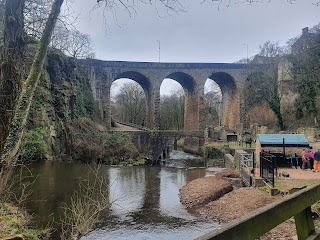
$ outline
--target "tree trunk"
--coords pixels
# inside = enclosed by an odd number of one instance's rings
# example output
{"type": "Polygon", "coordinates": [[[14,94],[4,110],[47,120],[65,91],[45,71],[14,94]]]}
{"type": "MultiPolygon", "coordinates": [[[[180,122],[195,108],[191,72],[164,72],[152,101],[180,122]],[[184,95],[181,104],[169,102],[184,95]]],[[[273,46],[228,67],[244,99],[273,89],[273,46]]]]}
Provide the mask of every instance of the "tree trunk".
{"type": "Polygon", "coordinates": [[[23,13],[25,2],[25,0],[7,0],[5,3],[4,25],[3,36],[3,48],[2,55],[3,59],[1,67],[0,90],[0,153],[8,133],[9,125],[14,114],[14,111],[19,94],[21,90],[21,79],[23,62],[22,62],[25,46],[24,18],[23,13]]]}
{"type": "Polygon", "coordinates": [[[18,151],[20,147],[28,116],[34,93],[39,81],[42,71],[48,47],[58,16],[60,12],[61,6],[64,0],[54,0],[49,17],[46,23],[46,25],[38,46],[28,77],[22,85],[22,90],[16,107],[14,116],[9,129],[9,134],[6,140],[1,158],[1,162],[9,165],[13,165],[16,163],[18,151]]]}

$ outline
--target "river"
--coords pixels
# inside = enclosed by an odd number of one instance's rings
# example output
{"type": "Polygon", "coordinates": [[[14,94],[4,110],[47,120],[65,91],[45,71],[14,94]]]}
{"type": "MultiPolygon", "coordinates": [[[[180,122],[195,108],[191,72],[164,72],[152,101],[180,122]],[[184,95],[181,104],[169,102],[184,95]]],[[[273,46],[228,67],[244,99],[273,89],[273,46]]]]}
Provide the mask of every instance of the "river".
{"type": "MultiPolygon", "coordinates": [[[[201,167],[203,163],[202,159],[179,151],[172,151],[170,155],[171,159],[166,162],[166,166],[158,167],[122,167],[100,166],[99,173],[107,177],[109,186],[108,196],[109,202],[114,202],[108,211],[104,212],[102,218],[91,232],[81,239],[86,240],[121,239],[169,239],[182,240],[193,239],[205,233],[218,227],[218,223],[211,221],[197,221],[190,211],[186,210],[179,200],[179,189],[189,182],[200,177],[213,174],[214,172],[201,167]]],[[[61,217],[63,203],[67,203],[72,193],[78,189],[80,179],[93,169],[89,166],[81,164],[46,161],[42,163],[32,165],[28,168],[35,178],[32,195],[26,205],[27,210],[34,215],[33,221],[36,226],[46,226],[50,220],[54,226],[59,226],[54,222],[58,222],[61,217]]],[[[59,239],[56,235],[54,239],[59,239]]]]}

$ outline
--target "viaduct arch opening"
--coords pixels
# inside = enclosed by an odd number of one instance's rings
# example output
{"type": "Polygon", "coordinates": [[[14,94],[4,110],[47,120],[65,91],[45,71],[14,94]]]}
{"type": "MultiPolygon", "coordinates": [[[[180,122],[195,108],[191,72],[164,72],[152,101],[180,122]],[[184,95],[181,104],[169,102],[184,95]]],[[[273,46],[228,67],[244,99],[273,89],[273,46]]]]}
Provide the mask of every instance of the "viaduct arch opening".
{"type": "Polygon", "coordinates": [[[227,126],[225,127],[235,126],[240,123],[240,110],[239,106],[240,102],[240,93],[235,82],[235,80],[230,74],[223,72],[217,72],[210,75],[209,78],[210,79],[217,83],[217,84],[220,88],[222,97],[221,102],[221,114],[222,112],[221,121],[221,126],[227,126]]]}
{"type": "Polygon", "coordinates": [[[125,79],[121,78],[114,81],[113,82],[110,89],[111,101],[111,116],[112,120],[120,121],[120,122],[133,124],[141,126],[144,126],[146,122],[146,95],[141,85],[134,81],[130,79],[125,79]]]}
{"type": "Polygon", "coordinates": [[[199,128],[199,102],[198,97],[196,93],[196,87],[197,85],[194,79],[189,75],[185,73],[181,72],[175,72],[170,74],[165,78],[170,79],[171,79],[179,83],[182,87],[184,91],[185,96],[184,99],[184,125],[183,129],[186,130],[198,130],[199,128]]]}
{"type": "Polygon", "coordinates": [[[182,130],[184,127],[184,109],[185,93],[181,84],[174,80],[166,78],[162,82],[160,86],[160,130],[182,130]]]}
{"type": "MultiPolygon", "coordinates": [[[[127,111],[131,111],[131,116],[125,118],[121,117],[125,123],[126,122],[133,123],[139,125],[149,127],[153,124],[151,123],[152,119],[152,106],[153,100],[150,93],[151,91],[151,83],[147,77],[142,74],[138,72],[132,71],[126,71],[116,76],[111,82],[110,91],[112,86],[114,82],[124,80],[125,78],[125,82],[122,86],[126,88],[124,92],[125,95],[127,91],[128,98],[126,100],[126,96],[122,96],[123,100],[122,107],[127,106],[127,111]],[[131,108],[129,105],[132,104],[131,108]]],[[[110,112],[112,113],[113,106],[110,106],[110,112]]],[[[112,117],[111,114],[108,116],[112,117]]]]}
{"type": "Polygon", "coordinates": [[[204,86],[204,118],[205,126],[208,127],[220,128],[221,127],[222,113],[223,115],[222,106],[222,95],[221,90],[219,86],[216,82],[211,79],[207,79],[204,86]]]}

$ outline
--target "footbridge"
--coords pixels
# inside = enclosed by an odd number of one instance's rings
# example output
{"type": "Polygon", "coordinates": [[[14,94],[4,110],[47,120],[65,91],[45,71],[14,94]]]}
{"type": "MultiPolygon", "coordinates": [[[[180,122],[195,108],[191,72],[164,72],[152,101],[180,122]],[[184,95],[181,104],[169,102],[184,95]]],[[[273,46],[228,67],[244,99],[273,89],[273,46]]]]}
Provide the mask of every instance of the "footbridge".
{"type": "Polygon", "coordinates": [[[205,127],[204,116],[204,86],[207,79],[211,79],[219,85],[222,93],[222,126],[232,128],[244,122],[244,100],[241,95],[246,79],[250,78],[251,74],[258,72],[256,68],[249,69],[247,64],[223,63],[163,63],[141,62],[109,61],[104,61],[92,59],[82,60],[82,68],[88,73],[94,98],[98,104],[100,109],[101,115],[108,127],[111,127],[111,106],[110,91],[112,83],[118,79],[127,78],[135,81],[140,84],[144,91],[147,99],[146,110],[146,127],[152,129],[161,129],[160,122],[160,87],[164,79],[171,79],[180,83],[184,90],[185,94],[185,102],[184,129],[188,131],[203,131],[205,127]]]}
{"type": "Polygon", "coordinates": [[[109,131],[119,131],[124,132],[131,136],[133,142],[140,152],[144,152],[151,156],[153,161],[157,161],[159,158],[168,156],[169,152],[168,147],[176,145],[177,139],[184,138],[185,145],[188,146],[188,150],[197,153],[201,151],[200,147],[203,145],[204,139],[204,135],[203,131],[183,130],[155,130],[134,124],[117,121],[115,121],[116,125],[127,126],[120,128],[114,127],[109,131]],[[130,127],[129,131],[126,127],[130,127]]]}

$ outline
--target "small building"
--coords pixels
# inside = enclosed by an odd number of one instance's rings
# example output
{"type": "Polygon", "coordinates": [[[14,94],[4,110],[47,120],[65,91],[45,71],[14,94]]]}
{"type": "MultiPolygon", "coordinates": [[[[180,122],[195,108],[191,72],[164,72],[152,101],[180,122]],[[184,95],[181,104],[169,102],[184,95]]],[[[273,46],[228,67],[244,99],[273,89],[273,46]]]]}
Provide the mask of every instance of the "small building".
{"type": "Polygon", "coordinates": [[[284,156],[288,154],[297,153],[301,152],[303,148],[308,149],[309,147],[309,143],[305,135],[303,134],[257,134],[256,145],[256,155],[257,163],[259,164],[260,157],[260,153],[262,150],[269,152],[269,151],[274,152],[281,152],[284,156]]]}

